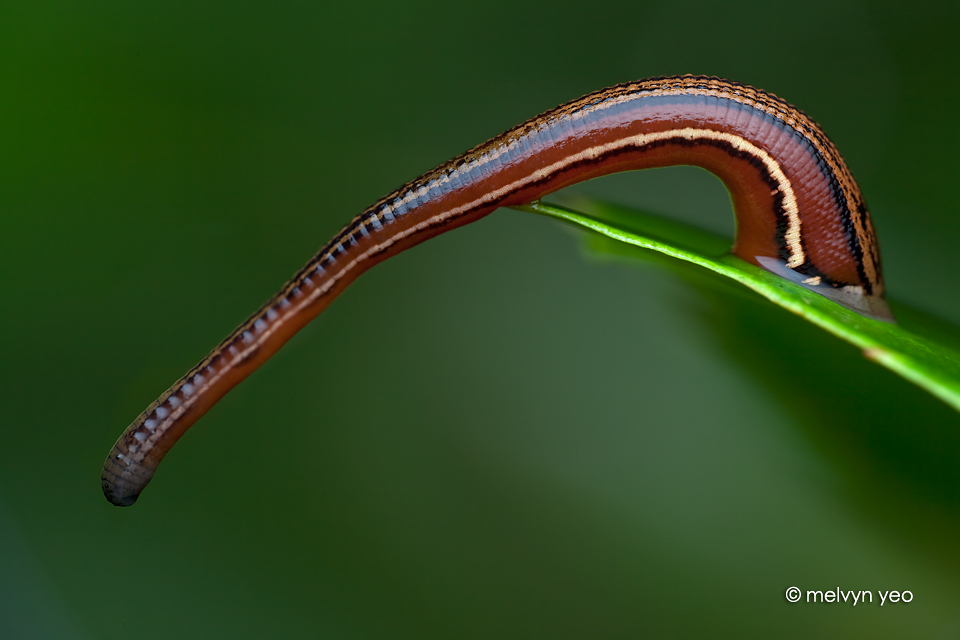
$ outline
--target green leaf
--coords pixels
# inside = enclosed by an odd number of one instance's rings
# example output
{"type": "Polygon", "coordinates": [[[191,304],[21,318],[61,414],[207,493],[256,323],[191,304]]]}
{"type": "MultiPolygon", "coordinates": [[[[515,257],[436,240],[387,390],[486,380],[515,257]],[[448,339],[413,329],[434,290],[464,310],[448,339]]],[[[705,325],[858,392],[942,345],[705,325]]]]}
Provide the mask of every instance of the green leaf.
{"type": "Polygon", "coordinates": [[[588,213],[539,202],[513,208],[546,216],[580,226],[617,242],[591,242],[591,247],[601,251],[622,254],[625,243],[696,265],[738,282],[788,310],[863,350],[865,356],[923,388],[960,412],[960,352],[948,344],[957,345],[956,329],[928,318],[904,305],[891,303],[899,323],[893,324],[867,318],[799,285],[742,260],[727,252],[730,244],[728,239],[681,223],[638,211],[585,200],[577,205],[588,213]]]}

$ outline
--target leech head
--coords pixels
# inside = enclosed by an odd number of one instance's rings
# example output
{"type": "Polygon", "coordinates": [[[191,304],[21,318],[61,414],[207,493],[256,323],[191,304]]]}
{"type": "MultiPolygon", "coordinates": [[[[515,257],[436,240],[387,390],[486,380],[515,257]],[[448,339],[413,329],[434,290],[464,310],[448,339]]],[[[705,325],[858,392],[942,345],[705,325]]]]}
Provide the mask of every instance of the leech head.
{"type": "Polygon", "coordinates": [[[105,496],[109,502],[117,506],[131,506],[136,502],[143,488],[149,483],[153,476],[154,470],[138,462],[124,442],[118,441],[112,448],[102,471],[102,485],[105,496]]]}

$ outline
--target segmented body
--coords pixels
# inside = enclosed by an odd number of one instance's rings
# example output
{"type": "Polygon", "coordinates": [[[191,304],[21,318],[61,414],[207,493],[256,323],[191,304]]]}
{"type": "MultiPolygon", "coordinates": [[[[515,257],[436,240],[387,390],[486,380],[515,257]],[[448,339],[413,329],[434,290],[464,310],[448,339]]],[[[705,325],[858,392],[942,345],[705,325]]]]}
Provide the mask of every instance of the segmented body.
{"type": "Polygon", "coordinates": [[[379,200],[344,227],[271,299],[147,409],[122,434],[106,460],[102,476],[105,495],[115,505],[131,505],[152,477],[161,459],[182,434],[219,399],[266,360],[325,307],[359,275],[377,263],[431,237],[476,220],[501,206],[525,203],[584,179],[620,171],[681,164],[701,166],[721,177],[730,192],[737,220],[737,237],[733,250],[739,257],[799,281],[867,315],[888,319],[876,238],[862,195],[839,153],[819,127],[797,109],[771,94],[734,82],[714,78],[683,76],[628,83],[599,91],[542,114],[445,163],[379,200]]]}

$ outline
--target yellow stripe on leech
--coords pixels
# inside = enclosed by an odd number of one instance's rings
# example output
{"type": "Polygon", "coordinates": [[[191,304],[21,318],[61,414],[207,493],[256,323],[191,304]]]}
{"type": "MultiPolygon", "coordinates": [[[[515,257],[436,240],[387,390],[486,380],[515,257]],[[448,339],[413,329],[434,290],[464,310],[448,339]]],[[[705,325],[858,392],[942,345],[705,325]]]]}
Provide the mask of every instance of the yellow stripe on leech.
{"type": "MultiPolygon", "coordinates": [[[[654,142],[680,137],[689,140],[705,139],[725,141],[739,151],[748,153],[762,162],[773,179],[777,182],[778,188],[783,194],[783,205],[788,221],[785,238],[790,254],[786,264],[787,268],[796,268],[805,262],[805,255],[801,241],[801,224],[796,197],[791,184],[780,166],[767,152],[739,136],[730,133],[688,127],[674,130],[629,136],[601,145],[590,147],[540,169],[499,189],[488,193],[477,199],[437,215],[425,222],[437,222],[450,217],[455,217],[477,207],[492,203],[532,183],[543,180],[573,164],[587,160],[593,160],[606,154],[629,146],[642,147],[654,142]]],[[[416,227],[404,231],[386,241],[391,244],[415,231],[416,227]]],[[[406,204],[416,196],[409,194],[397,204],[406,204]]],[[[480,159],[477,164],[483,164],[487,159],[480,159]]],[[[333,251],[328,251],[322,259],[330,255],[333,251]]]]}
{"type": "Polygon", "coordinates": [[[588,160],[593,160],[606,154],[629,146],[642,147],[655,142],[672,138],[721,140],[728,143],[739,151],[746,152],[760,160],[778,185],[778,190],[783,193],[783,206],[788,218],[785,238],[790,254],[787,264],[787,268],[796,268],[805,262],[805,255],[801,242],[801,224],[796,197],[791,184],[780,166],[768,153],[741,137],[729,133],[688,127],[674,130],[630,136],[601,145],[590,147],[536,171],[495,191],[486,194],[480,198],[436,216],[441,219],[458,215],[477,207],[494,202],[529,184],[543,180],[571,165],[588,160]]]}
{"type": "MultiPolygon", "coordinates": [[[[530,184],[543,180],[572,165],[589,159],[593,160],[609,152],[632,146],[641,147],[660,140],[680,137],[690,140],[702,139],[723,140],[741,151],[748,153],[761,160],[784,194],[784,206],[788,219],[786,239],[790,253],[786,266],[793,269],[805,262],[805,255],[800,241],[801,225],[796,199],[792,186],[779,165],[769,154],[742,138],[732,134],[705,129],[685,128],[675,130],[630,136],[602,145],[590,147],[531,173],[524,177],[472,201],[436,215],[412,227],[405,228],[389,238],[371,247],[345,264],[319,287],[315,289],[294,309],[294,313],[307,306],[330,289],[334,284],[359,263],[373,255],[383,251],[396,242],[431,227],[480,207],[493,204],[512,193],[530,184]]],[[[268,336],[283,320],[263,332],[268,336]]]]}

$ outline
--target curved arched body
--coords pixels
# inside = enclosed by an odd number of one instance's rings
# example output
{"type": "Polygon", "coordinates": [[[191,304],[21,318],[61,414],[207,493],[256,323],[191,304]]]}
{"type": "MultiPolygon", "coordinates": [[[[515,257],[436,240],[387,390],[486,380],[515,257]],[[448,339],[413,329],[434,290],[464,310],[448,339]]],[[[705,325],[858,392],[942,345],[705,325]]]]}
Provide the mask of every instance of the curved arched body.
{"type": "Polygon", "coordinates": [[[429,238],[479,219],[501,206],[529,202],[571,184],[614,172],[672,165],[698,165],[719,176],[731,193],[738,228],[733,252],[745,260],[794,279],[866,315],[891,320],[884,300],[878,245],[861,193],[840,155],[821,129],[801,112],[775,96],[744,85],[715,78],[683,76],[628,83],[593,93],[534,118],[417,178],[369,207],[323,247],[278,293],[136,419],[118,439],[105,463],[102,478],[105,495],[114,505],[131,505],[151,478],[158,464],[179,437],[221,397],[258,367],[338,296],[356,277],[379,262],[429,238]]]}

